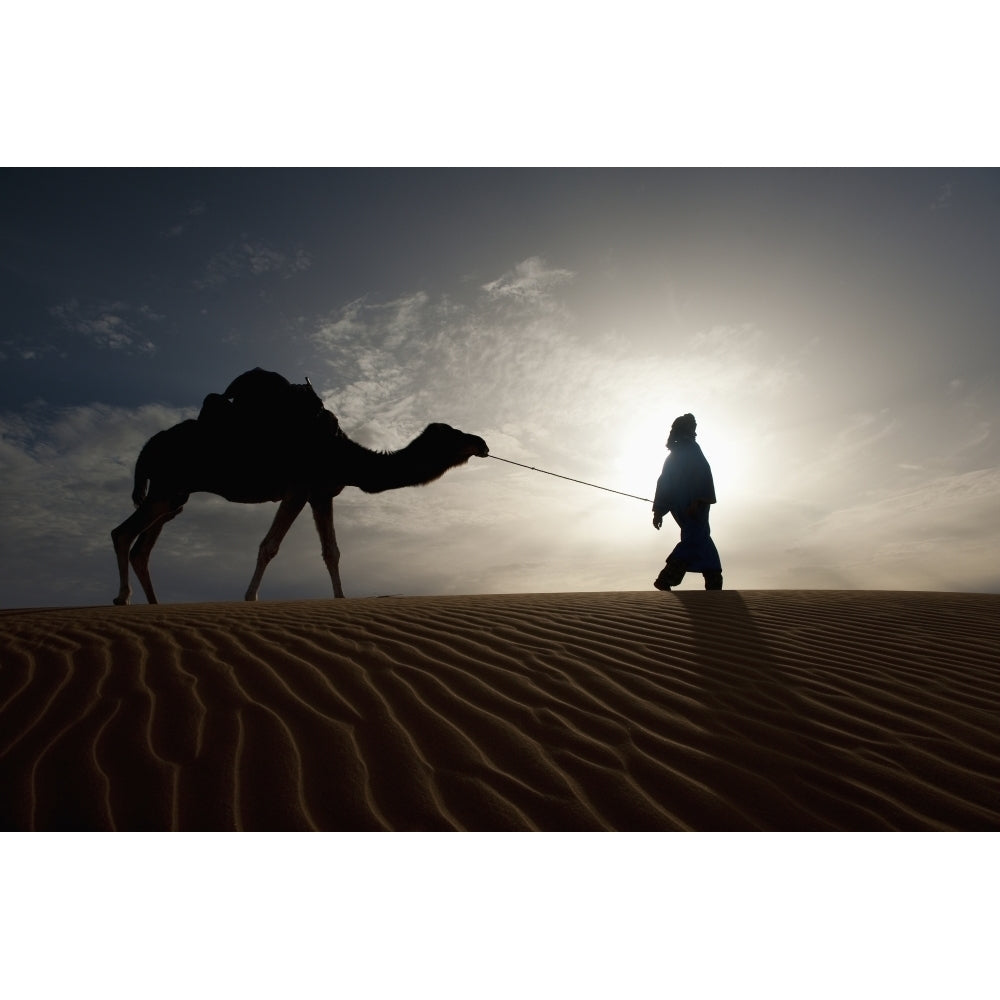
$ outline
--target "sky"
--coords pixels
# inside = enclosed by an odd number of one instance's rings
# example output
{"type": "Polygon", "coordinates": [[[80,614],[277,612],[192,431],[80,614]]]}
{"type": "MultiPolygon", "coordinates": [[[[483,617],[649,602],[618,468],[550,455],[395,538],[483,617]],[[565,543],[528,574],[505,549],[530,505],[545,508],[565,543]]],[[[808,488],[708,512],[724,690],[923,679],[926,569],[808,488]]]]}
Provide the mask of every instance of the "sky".
{"type": "MultiPolygon", "coordinates": [[[[1000,343],[995,332],[1000,303],[1000,172],[988,169],[413,168],[131,169],[0,169],[0,607],[104,604],[116,593],[110,530],[129,514],[133,461],[151,434],[196,414],[203,398],[255,365],[313,385],[351,437],[372,448],[399,449],[434,420],[483,436],[496,456],[644,498],[652,496],[672,418],[693,411],[718,490],[711,518],[728,588],[916,589],[1000,592],[1000,343]]],[[[649,503],[478,457],[429,486],[369,496],[349,486],[334,504],[343,580],[349,596],[648,589],[677,536],[672,522],[654,532],[649,503]]],[[[275,506],[234,504],[198,493],[162,535],[151,563],[161,602],[241,598],[275,506]]],[[[331,590],[308,514],[296,523],[264,578],[261,599],[326,597],[331,590]]]]}

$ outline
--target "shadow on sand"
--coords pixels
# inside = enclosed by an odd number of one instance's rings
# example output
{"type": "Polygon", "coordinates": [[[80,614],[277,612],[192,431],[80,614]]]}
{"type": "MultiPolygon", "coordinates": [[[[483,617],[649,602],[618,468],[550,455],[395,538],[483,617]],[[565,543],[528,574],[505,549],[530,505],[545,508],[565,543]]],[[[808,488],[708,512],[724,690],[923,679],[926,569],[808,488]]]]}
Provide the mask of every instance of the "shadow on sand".
{"type": "Polygon", "coordinates": [[[836,761],[841,751],[820,738],[816,707],[800,695],[786,661],[783,668],[754,618],[753,612],[739,592],[673,592],[672,596],[687,617],[693,634],[696,663],[694,683],[702,686],[702,699],[712,725],[718,759],[730,762],[732,770],[722,779],[727,793],[735,796],[738,811],[747,819],[746,828],[784,830],[873,828],[868,811],[848,802],[851,796],[836,761]]]}

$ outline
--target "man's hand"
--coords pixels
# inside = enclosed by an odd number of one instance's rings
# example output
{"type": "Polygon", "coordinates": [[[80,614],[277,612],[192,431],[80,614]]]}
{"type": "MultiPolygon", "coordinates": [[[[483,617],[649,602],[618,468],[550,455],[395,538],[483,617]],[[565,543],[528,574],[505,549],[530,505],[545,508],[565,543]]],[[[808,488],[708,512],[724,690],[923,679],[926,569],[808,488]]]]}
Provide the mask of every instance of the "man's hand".
{"type": "Polygon", "coordinates": [[[653,526],[656,530],[660,530],[662,523],[663,518],[661,514],[654,513],[653,520],[653,526]]]}

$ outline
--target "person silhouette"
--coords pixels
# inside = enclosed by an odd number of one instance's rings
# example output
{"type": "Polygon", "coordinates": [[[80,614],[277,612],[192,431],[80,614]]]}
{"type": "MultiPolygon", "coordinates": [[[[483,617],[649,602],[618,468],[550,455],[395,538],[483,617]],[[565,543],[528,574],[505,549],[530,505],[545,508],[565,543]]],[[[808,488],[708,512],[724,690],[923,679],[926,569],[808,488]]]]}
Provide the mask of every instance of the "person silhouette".
{"type": "Polygon", "coordinates": [[[688,412],[673,421],[666,445],[669,452],[657,482],[653,505],[653,527],[659,531],[665,514],[670,513],[680,528],[680,541],[667,557],[666,563],[653,584],[657,590],[667,591],[680,584],[688,570],[703,573],[706,590],[721,590],[723,581],[720,557],[710,533],[709,510],[716,498],[711,468],[696,440],[696,419],[688,412]]]}

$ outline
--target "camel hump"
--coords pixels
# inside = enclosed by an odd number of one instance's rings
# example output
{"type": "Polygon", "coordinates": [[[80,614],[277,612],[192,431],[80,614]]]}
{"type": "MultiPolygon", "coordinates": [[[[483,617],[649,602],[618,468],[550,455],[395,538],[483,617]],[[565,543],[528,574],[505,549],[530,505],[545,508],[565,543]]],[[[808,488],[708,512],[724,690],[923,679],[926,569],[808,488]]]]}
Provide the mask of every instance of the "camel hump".
{"type": "Polygon", "coordinates": [[[254,441],[259,445],[287,448],[290,442],[304,435],[309,435],[317,425],[316,418],[325,411],[322,400],[308,383],[299,385],[293,384],[278,373],[266,371],[258,367],[244,373],[231,382],[223,394],[211,393],[205,397],[198,420],[203,429],[232,443],[254,441]]]}
{"type": "Polygon", "coordinates": [[[292,384],[279,373],[266,371],[258,367],[244,373],[236,378],[225,391],[224,397],[231,401],[237,413],[252,420],[273,421],[297,423],[301,420],[314,416],[323,409],[323,403],[310,384],[292,384]]]}
{"type": "Polygon", "coordinates": [[[248,403],[256,401],[267,402],[279,399],[290,390],[291,384],[283,375],[256,367],[238,376],[227,388],[223,394],[228,399],[248,403]]]}

